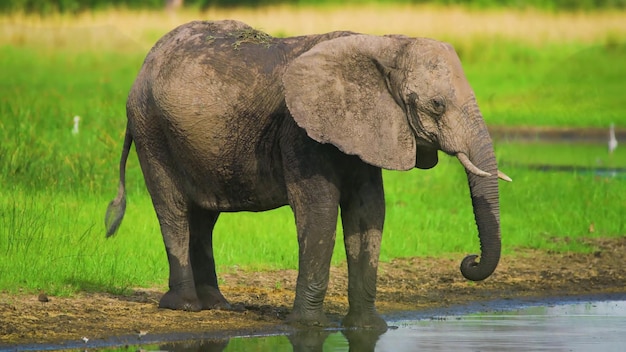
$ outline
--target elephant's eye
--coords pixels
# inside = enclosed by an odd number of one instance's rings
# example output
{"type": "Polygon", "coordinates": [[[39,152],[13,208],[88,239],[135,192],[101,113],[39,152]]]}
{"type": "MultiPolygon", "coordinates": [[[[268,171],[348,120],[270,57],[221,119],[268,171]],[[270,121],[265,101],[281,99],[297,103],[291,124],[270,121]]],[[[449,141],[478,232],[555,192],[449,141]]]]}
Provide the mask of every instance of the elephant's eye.
{"type": "Polygon", "coordinates": [[[438,96],[433,98],[432,98],[431,102],[433,111],[439,115],[441,115],[444,113],[446,106],[446,102],[444,97],[438,96]]]}

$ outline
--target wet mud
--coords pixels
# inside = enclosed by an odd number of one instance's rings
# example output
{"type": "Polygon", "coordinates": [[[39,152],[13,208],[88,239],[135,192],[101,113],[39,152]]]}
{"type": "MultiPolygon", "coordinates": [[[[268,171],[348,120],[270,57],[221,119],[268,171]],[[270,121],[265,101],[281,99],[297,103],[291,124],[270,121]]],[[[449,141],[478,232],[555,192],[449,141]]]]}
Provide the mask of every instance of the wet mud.
{"type": "MultiPolygon", "coordinates": [[[[139,343],[158,340],[154,337],[170,334],[225,337],[285,332],[284,318],[289,313],[293,300],[297,271],[290,270],[257,273],[237,272],[222,274],[222,292],[239,309],[235,311],[216,310],[197,312],[182,312],[158,308],[158,301],[166,288],[137,289],[128,295],[116,295],[94,292],[81,293],[73,297],[49,297],[49,302],[39,302],[37,293],[14,295],[0,292],[0,350],[17,345],[49,343],[75,346],[86,338],[90,344],[99,341],[110,343],[139,343]]],[[[594,249],[590,254],[559,253],[522,249],[504,255],[496,272],[485,281],[476,283],[465,280],[459,272],[458,267],[462,257],[397,259],[380,265],[377,301],[378,310],[390,318],[407,311],[425,312],[462,305],[480,306],[481,302],[558,297],[564,298],[588,295],[626,293],[626,238],[585,240],[594,249]]],[[[324,308],[333,322],[338,322],[347,311],[347,275],[345,266],[332,267],[330,284],[324,308]]]]}

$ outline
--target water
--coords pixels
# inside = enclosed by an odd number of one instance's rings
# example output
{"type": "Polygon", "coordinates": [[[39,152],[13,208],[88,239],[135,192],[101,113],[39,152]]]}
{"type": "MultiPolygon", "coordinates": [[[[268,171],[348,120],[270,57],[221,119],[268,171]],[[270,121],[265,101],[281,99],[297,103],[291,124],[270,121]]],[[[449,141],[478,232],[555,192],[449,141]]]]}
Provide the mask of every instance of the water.
{"type": "Polygon", "coordinates": [[[531,170],[535,170],[545,172],[559,172],[574,173],[580,175],[591,175],[599,177],[611,178],[626,179],[626,168],[591,167],[587,167],[566,165],[558,165],[538,164],[522,165],[501,163],[501,167],[505,168],[508,166],[519,167],[523,167],[531,170]]]}
{"type": "Polygon", "coordinates": [[[388,332],[381,337],[376,346],[376,351],[404,351],[427,350],[472,351],[624,351],[626,343],[626,301],[599,302],[533,307],[510,311],[462,316],[448,316],[438,320],[423,320],[402,322],[399,329],[388,332]]]}
{"type": "Polygon", "coordinates": [[[183,342],[155,342],[139,346],[137,340],[132,341],[111,340],[104,344],[85,346],[23,346],[15,349],[32,349],[86,348],[91,351],[108,346],[107,351],[239,351],[394,351],[508,351],[624,351],[626,344],[626,300],[623,294],[612,297],[617,300],[595,300],[527,302],[503,301],[422,312],[405,312],[394,317],[386,317],[392,328],[382,334],[377,334],[371,331],[351,331],[323,330],[301,331],[288,335],[237,337],[214,336],[201,338],[197,336],[171,335],[151,338],[161,341],[187,340],[183,342]],[[125,346],[121,348],[112,345],[125,346]]]}
{"type": "MultiPolygon", "coordinates": [[[[624,351],[626,343],[626,301],[601,301],[583,303],[553,304],[546,306],[534,306],[516,309],[466,315],[448,315],[389,322],[398,327],[378,336],[370,332],[322,332],[302,333],[298,336],[278,336],[237,339],[231,339],[223,351],[378,351],[398,352],[403,351],[589,351],[624,351]]],[[[159,347],[163,349],[175,350],[175,345],[159,347]]]]}

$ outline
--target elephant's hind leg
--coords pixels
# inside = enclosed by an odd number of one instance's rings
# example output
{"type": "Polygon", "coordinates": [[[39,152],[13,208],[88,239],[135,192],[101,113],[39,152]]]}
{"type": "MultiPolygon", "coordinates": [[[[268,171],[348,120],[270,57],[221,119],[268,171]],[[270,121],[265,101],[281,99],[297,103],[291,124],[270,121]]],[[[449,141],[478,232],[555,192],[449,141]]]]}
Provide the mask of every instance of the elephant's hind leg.
{"type": "Polygon", "coordinates": [[[157,206],[155,200],[155,206],[161,227],[169,264],[169,290],[160,300],[159,307],[179,310],[198,311],[202,309],[202,305],[198,299],[196,292],[191,262],[189,252],[189,230],[186,210],[171,206],[165,207],[157,206]]]}
{"type": "Polygon", "coordinates": [[[341,203],[341,212],[348,269],[348,285],[349,311],[343,322],[343,326],[382,329],[387,329],[386,323],[378,314],[375,307],[377,272],[385,211],[381,169],[364,164],[364,170],[358,173],[358,179],[352,180],[350,188],[344,188],[341,203]]]}
{"type": "Polygon", "coordinates": [[[205,210],[193,205],[189,211],[190,237],[190,245],[189,250],[195,285],[197,295],[202,305],[202,309],[231,309],[230,305],[219,290],[214,257],[212,240],[213,234],[213,229],[219,216],[219,212],[205,210]]]}
{"type": "Polygon", "coordinates": [[[168,158],[167,152],[160,150],[155,151],[145,147],[140,138],[137,142],[137,149],[141,166],[145,175],[146,185],[151,196],[154,207],[160,226],[169,264],[169,290],[160,300],[158,307],[179,310],[198,311],[202,309],[202,305],[198,299],[196,292],[189,250],[189,244],[190,238],[189,234],[188,205],[186,199],[177,186],[167,162],[168,158]]]}

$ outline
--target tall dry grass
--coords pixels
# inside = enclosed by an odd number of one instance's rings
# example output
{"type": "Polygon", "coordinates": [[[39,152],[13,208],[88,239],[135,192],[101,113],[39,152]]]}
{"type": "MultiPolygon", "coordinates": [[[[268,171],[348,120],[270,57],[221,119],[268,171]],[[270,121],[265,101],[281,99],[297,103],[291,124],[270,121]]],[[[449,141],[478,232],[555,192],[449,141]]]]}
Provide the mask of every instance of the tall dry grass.
{"type": "Polygon", "coordinates": [[[626,12],[616,11],[552,13],[544,11],[503,9],[475,10],[459,7],[443,7],[400,5],[361,5],[308,7],[281,6],[229,9],[214,8],[203,12],[189,10],[173,13],[150,11],[111,10],[85,13],[78,15],[57,15],[43,18],[35,15],[24,15],[0,16],[0,44],[19,45],[31,45],[39,47],[97,49],[105,48],[146,50],[162,35],[176,26],[192,20],[238,19],[276,36],[287,36],[326,32],[336,30],[350,30],[365,33],[377,34],[400,33],[413,36],[423,36],[456,41],[491,38],[508,39],[535,45],[554,43],[598,43],[626,40],[626,12]]]}

